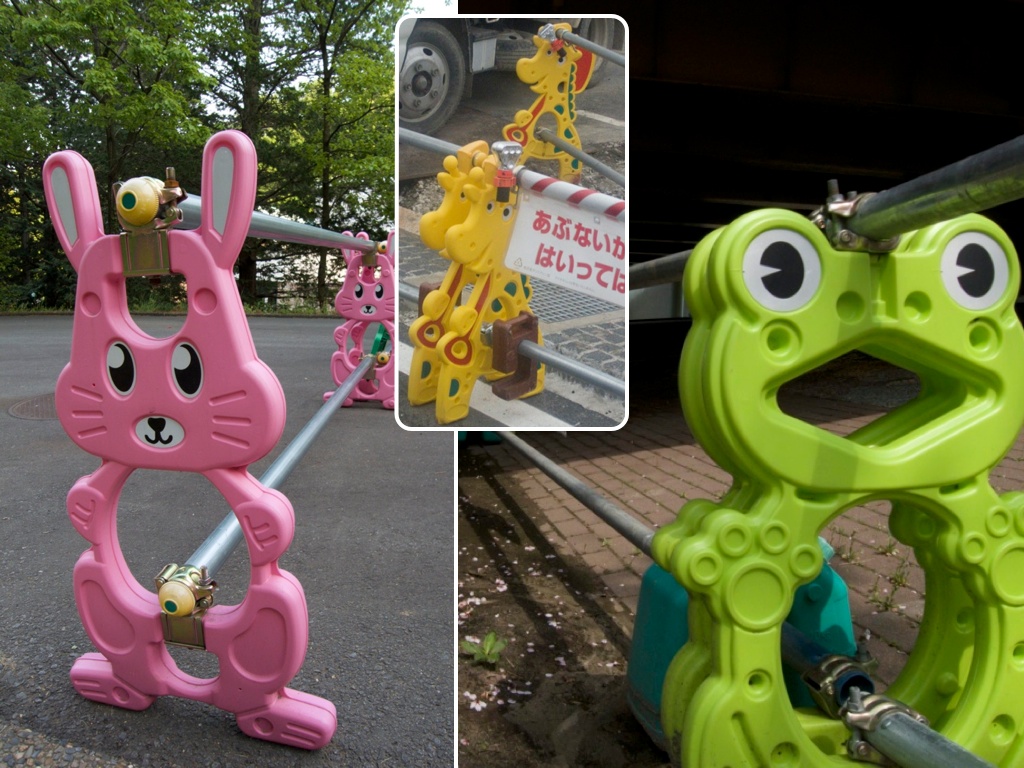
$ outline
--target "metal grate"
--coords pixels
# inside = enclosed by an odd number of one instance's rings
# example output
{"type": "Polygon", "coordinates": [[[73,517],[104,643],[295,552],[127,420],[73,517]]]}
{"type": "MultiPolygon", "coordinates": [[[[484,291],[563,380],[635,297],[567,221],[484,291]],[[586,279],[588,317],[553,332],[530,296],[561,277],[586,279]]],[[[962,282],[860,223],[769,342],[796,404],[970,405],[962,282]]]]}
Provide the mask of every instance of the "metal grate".
{"type": "MultiPolygon", "coordinates": [[[[535,280],[530,282],[533,287],[533,295],[530,300],[530,309],[543,323],[550,324],[597,315],[609,312],[618,312],[624,317],[624,310],[610,303],[574,292],[559,286],[535,280]]],[[[467,305],[473,285],[468,285],[463,294],[462,303],[467,305]]]]}
{"type": "Polygon", "coordinates": [[[530,303],[532,311],[544,322],[550,324],[610,312],[620,312],[624,318],[624,309],[607,302],[568,290],[562,287],[540,281],[532,281],[534,295],[530,303]]]}

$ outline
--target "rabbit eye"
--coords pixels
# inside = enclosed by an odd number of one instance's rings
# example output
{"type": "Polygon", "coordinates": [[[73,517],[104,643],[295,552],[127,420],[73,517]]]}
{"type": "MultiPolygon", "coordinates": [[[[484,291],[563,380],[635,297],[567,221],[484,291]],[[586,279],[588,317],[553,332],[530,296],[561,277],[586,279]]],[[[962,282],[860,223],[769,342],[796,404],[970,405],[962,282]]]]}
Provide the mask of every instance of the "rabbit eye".
{"type": "Polygon", "coordinates": [[[357,284],[354,289],[354,296],[358,299],[362,298],[363,292],[363,288],[361,284],[357,284]]]}
{"type": "Polygon", "coordinates": [[[382,284],[377,284],[374,289],[374,294],[377,299],[383,298],[384,294],[384,288],[382,284]]]}
{"type": "Polygon", "coordinates": [[[747,289],[756,301],[767,309],[781,312],[798,310],[809,302],[818,289],[821,279],[821,264],[817,251],[810,241],[795,231],[782,229],[765,231],[754,238],[743,255],[743,278],[747,289]]]}
{"type": "Polygon", "coordinates": [[[123,342],[115,342],[109,347],[107,355],[107,372],[111,383],[120,394],[127,394],[132,391],[135,381],[135,366],[132,354],[129,348],[123,342]]]}
{"type": "Polygon", "coordinates": [[[995,304],[1004,294],[1009,281],[1008,257],[1002,247],[991,237],[977,232],[965,232],[953,238],[947,245],[942,255],[940,268],[944,286],[955,301],[965,308],[972,310],[986,310],[995,304]]]}
{"type": "Polygon", "coordinates": [[[201,360],[197,351],[191,344],[181,343],[175,349],[172,356],[172,368],[176,385],[179,391],[188,398],[192,398],[197,395],[202,385],[203,374],[201,360]]]}

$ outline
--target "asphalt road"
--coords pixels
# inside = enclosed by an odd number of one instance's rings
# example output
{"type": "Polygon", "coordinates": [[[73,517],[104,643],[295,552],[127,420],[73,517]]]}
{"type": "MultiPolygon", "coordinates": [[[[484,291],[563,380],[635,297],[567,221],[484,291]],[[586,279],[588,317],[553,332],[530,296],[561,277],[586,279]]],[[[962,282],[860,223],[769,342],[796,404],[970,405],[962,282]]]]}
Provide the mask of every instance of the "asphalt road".
{"type": "MultiPolygon", "coordinates": [[[[89,702],[74,692],[67,674],[76,656],[93,649],[83,630],[72,597],[72,569],[85,544],[68,522],[64,502],[69,486],[100,463],[69,441],[56,418],[15,418],[9,409],[29,398],[54,392],[55,379],[70,355],[71,317],[0,317],[0,548],[7,574],[0,601],[0,764],[21,764],[33,756],[25,744],[35,740],[58,745],[59,759],[35,757],[38,765],[204,766],[448,766],[453,764],[453,513],[454,443],[451,433],[403,432],[391,412],[367,403],[338,413],[281,488],[296,509],[296,540],[280,562],[303,583],[310,614],[310,643],[303,668],[289,686],[329,699],[338,708],[338,729],[331,743],[317,752],[306,752],[248,738],[239,731],[231,714],[194,702],[165,696],[144,712],[131,712],[89,702]]],[[[119,538],[138,581],[148,584],[165,563],[185,560],[228,511],[224,501],[202,476],[140,470],[127,483],[119,508],[119,538]]],[[[258,353],[279,376],[288,401],[288,422],[279,448],[251,469],[257,477],[320,406],[322,392],[333,387],[329,367],[335,319],[255,318],[250,321],[258,353]]],[[[245,591],[248,571],[243,548],[218,574],[220,603],[236,603],[245,591]]],[[[202,653],[175,649],[174,657],[185,670],[205,677],[216,673],[216,658],[202,653]]],[[[156,335],[173,333],[180,320],[159,317],[140,319],[143,329],[156,335]]]]}

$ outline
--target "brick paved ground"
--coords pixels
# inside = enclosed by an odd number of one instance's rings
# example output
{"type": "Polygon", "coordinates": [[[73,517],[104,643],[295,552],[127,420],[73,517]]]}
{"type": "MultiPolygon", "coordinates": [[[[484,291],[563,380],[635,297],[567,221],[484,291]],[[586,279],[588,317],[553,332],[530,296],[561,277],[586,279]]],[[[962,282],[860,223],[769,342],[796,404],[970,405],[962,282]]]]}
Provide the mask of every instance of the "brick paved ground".
{"type": "MultiPolygon", "coordinates": [[[[595,489],[654,528],[672,521],[686,499],[719,497],[727,490],[731,477],[714,463],[693,439],[676,401],[665,399],[639,401],[634,396],[628,425],[616,433],[520,434],[534,445],[595,489]]],[[[914,643],[923,610],[924,579],[911,551],[890,536],[887,523],[888,502],[878,502],[844,512],[823,534],[837,552],[831,563],[849,587],[855,630],[879,662],[878,679],[890,683],[902,668],[914,643]]],[[[486,451],[496,464],[496,479],[523,505],[560,554],[569,559],[578,558],[600,576],[614,597],[613,619],[630,634],[642,575],[651,561],[509,446],[469,447],[468,451],[486,451]]],[[[889,406],[853,401],[850,386],[821,387],[812,383],[785,393],[779,404],[787,412],[842,435],[882,415],[889,406]]],[[[1000,491],[1024,488],[1024,442],[1020,437],[1008,456],[992,473],[992,484],[1000,491]]],[[[876,396],[857,394],[856,399],[886,402],[900,377],[881,375],[876,396]]]]}

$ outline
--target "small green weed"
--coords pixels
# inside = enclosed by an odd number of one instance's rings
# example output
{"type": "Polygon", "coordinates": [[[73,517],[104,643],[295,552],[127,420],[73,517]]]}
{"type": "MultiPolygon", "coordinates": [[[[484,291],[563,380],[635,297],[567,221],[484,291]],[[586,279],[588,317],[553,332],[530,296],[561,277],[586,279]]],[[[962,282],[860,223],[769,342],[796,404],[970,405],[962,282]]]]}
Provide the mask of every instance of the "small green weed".
{"type": "Polygon", "coordinates": [[[472,663],[495,665],[499,660],[502,652],[507,645],[507,641],[498,637],[495,632],[491,630],[484,638],[482,642],[476,642],[464,640],[459,643],[462,653],[472,656],[472,663]]]}

